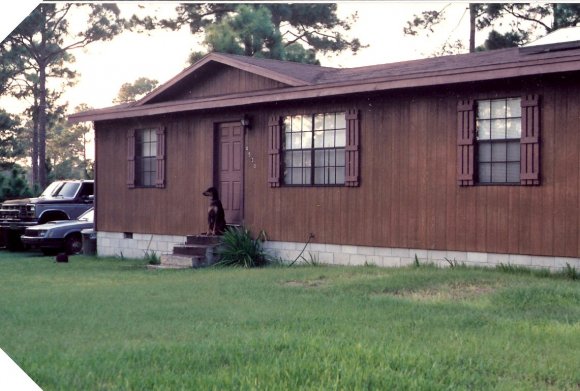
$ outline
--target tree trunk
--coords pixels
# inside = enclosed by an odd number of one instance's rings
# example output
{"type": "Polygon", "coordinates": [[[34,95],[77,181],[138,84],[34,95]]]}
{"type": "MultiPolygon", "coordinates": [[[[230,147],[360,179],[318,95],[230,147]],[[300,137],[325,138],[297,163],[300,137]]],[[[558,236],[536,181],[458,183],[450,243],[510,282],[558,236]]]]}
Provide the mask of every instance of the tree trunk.
{"type": "Polygon", "coordinates": [[[38,116],[38,182],[41,189],[44,189],[47,185],[46,158],[46,127],[47,123],[46,84],[46,65],[43,63],[39,65],[39,93],[38,116]]]}
{"type": "Polygon", "coordinates": [[[469,52],[471,53],[475,52],[475,38],[476,26],[477,8],[477,4],[473,3],[469,3],[470,29],[469,48],[469,52]]]}
{"type": "Polygon", "coordinates": [[[553,13],[553,19],[552,30],[547,32],[549,33],[552,31],[558,30],[560,27],[560,19],[561,21],[560,9],[557,3],[553,3],[552,5],[553,13]]]}
{"type": "Polygon", "coordinates": [[[46,71],[48,64],[48,58],[46,53],[47,49],[46,45],[47,33],[46,29],[47,25],[47,20],[46,9],[41,4],[40,8],[40,12],[44,20],[42,22],[40,30],[41,36],[41,40],[39,50],[39,55],[37,59],[37,63],[39,68],[38,103],[38,184],[43,191],[47,184],[46,161],[46,154],[45,150],[46,146],[47,105],[46,100],[47,91],[46,90],[46,71]]]}
{"type": "Polygon", "coordinates": [[[38,164],[38,129],[39,109],[38,94],[36,90],[34,93],[34,106],[33,123],[32,146],[32,184],[33,190],[37,190],[40,186],[39,187],[38,164]]]}

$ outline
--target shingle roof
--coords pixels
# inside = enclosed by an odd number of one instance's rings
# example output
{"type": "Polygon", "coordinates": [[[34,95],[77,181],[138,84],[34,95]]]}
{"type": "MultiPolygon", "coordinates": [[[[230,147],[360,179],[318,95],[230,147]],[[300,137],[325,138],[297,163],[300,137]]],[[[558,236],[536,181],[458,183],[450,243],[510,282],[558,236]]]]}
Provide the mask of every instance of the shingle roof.
{"type": "Polygon", "coordinates": [[[580,41],[573,45],[546,45],[534,48],[533,53],[527,48],[515,48],[425,59],[353,68],[330,68],[311,65],[222,54],[210,54],[157,89],[131,107],[114,107],[75,114],[70,117],[70,121],[102,120],[106,119],[123,118],[224,107],[231,107],[272,102],[344,95],[363,92],[432,86],[475,81],[493,80],[561,72],[580,71],[580,41]],[[211,66],[212,61],[235,67],[283,82],[287,87],[220,96],[168,102],[148,103],[152,98],[175,85],[192,73],[205,66],[211,66]]]}

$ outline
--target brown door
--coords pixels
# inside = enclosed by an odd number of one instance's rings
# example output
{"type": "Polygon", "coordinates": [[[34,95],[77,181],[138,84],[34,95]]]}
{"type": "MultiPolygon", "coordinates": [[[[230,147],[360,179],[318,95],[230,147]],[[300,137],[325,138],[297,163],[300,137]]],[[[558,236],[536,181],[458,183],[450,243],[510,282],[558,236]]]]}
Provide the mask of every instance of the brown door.
{"type": "Polygon", "coordinates": [[[217,155],[218,167],[218,179],[220,196],[225,212],[226,222],[229,224],[241,224],[243,219],[243,158],[244,136],[243,128],[239,122],[232,122],[219,124],[218,137],[218,142],[219,150],[217,155]]]}

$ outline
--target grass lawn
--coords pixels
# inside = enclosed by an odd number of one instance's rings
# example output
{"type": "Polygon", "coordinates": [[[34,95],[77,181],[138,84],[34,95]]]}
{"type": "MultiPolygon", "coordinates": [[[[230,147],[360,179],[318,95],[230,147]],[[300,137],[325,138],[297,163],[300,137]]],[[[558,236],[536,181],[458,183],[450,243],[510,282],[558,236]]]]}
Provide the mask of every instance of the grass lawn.
{"type": "Polygon", "coordinates": [[[186,390],[257,389],[280,390],[317,389],[442,390],[456,389],[541,390],[580,390],[580,282],[571,280],[489,270],[423,267],[384,269],[373,267],[276,267],[250,270],[230,269],[148,271],[142,261],[72,257],[69,264],[54,264],[53,258],[26,254],[0,253],[0,346],[45,390],[186,390]]]}

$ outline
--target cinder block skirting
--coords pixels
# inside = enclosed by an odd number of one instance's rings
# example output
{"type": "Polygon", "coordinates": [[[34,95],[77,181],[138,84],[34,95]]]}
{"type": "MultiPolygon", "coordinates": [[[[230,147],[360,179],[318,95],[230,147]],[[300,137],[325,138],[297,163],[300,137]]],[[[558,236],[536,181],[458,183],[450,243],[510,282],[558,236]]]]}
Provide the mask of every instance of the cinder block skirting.
{"type": "Polygon", "coordinates": [[[100,256],[114,256],[139,259],[144,258],[147,251],[150,254],[154,253],[158,256],[165,254],[171,254],[175,246],[186,242],[186,236],[163,235],[131,233],[103,232],[99,231],[97,234],[97,254],[100,256]]]}
{"type": "MultiPolygon", "coordinates": [[[[414,249],[324,244],[311,243],[307,246],[302,256],[309,262],[313,260],[322,264],[345,265],[374,265],[384,267],[399,267],[414,264],[416,255],[420,263],[430,263],[443,267],[450,266],[450,262],[470,266],[493,267],[500,264],[558,271],[566,268],[567,263],[572,267],[580,270],[580,258],[558,257],[505,254],[414,249]]],[[[291,262],[296,259],[304,247],[306,243],[284,242],[266,242],[263,247],[273,256],[282,258],[282,260],[291,262]]],[[[300,259],[297,263],[304,262],[300,259]]]]}

